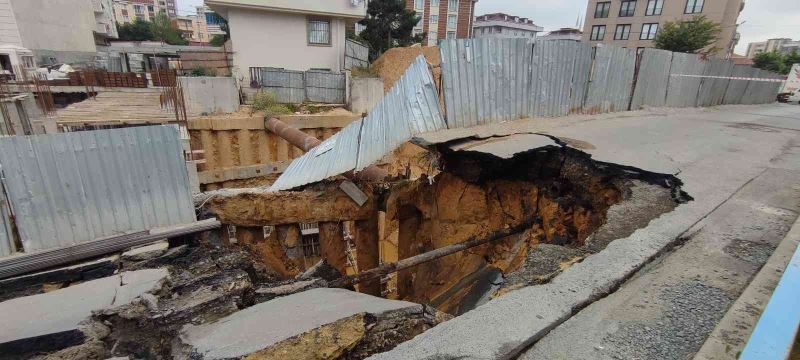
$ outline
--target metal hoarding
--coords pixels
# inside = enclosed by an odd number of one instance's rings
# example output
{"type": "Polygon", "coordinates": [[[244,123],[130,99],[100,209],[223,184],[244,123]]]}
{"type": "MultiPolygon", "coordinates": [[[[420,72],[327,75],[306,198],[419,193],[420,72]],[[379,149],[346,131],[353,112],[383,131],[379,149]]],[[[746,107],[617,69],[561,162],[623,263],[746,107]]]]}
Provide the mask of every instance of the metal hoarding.
{"type": "Polygon", "coordinates": [[[563,116],[573,113],[580,113],[584,103],[588,85],[590,69],[592,64],[592,48],[587,44],[571,41],[543,41],[535,42],[532,59],[530,85],[532,89],[530,105],[527,115],[531,117],[546,117],[563,116]]]}
{"type": "Polygon", "coordinates": [[[683,53],[674,53],[671,64],[670,78],[667,90],[666,106],[671,107],[693,107],[697,106],[697,100],[703,73],[704,75],[706,63],[700,59],[699,55],[683,53]]]}
{"type": "Polygon", "coordinates": [[[665,107],[667,90],[670,79],[670,69],[673,55],[670,51],[648,48],[642,52],[634,93],[631,102],[631,110],[637,110],[646,107],[665,107]]]}
{"type": "Polygon", "coordinates": [[[753,77],[755,73],[755,69],[747,65],[734,65],[731,77],[723,100],[723,104],[741,104],[749,83],[748,77],[749,78],[753,77]]]}
{"type": "Polygon", "coordinates": [[[597,47],[594,64],[585,103],[583,107],[583,113],[602,113],[622,111],[628,110],[633,83],[636,59],[635,50],[615,47],[597,47]]]}
{"type": "Polygon", "coordinates": [[[707,107],[721,105],[723,101],[733,70],[734,65],[731,61],[719,59],[709,59],[707,63],[701,83],[697,101],[697,106],[707,107]]]}
{"type": "Polygon", "coordinates": [[[305,92],[308,101],[313,102],[333,104],[344,104],[346,101],[345,90],[346,92],[346,75],[343,73],[324,71],[307,71],[305,74],[305,92]]]}
{"type": "Polygon", "coordinates": [[[0,139],[0,156],[8,198],[15,214],[16,224],[23,247],[26,252],[74,245],[102,237],[196,221],[188,181],[188,177],[177,127],[171,126],[147,126],[130,128],[29,136],[14,136],[0,139]]]}

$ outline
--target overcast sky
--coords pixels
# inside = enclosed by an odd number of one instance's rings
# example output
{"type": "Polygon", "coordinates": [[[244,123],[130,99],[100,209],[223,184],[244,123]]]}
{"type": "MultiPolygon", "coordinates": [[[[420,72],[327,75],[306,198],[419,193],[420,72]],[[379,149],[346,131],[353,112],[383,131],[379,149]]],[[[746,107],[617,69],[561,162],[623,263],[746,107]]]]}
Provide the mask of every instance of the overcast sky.
{"type": "MultiPolygon", "coordinates": [[[[738,23],[745,22],[740,28],[742,39],[736,49],[737,53],[744,54],[748,43],[765,40],[769,38],[782,37],[792,38],[796,40],[800,40],[800,0],[746,0],[745,8],[739,18],[738,23]]],[[[587,0],[479,0],[476,7],[476,15],[495,12],[503,12],[518,16],[531,18],[536,24],[544,27],[545,31],[550,31],[563,27],[574,27],[579,16],[585,16],[587,0]]],[[[202,4],[204,0],[177,0],[179,13],[184,14],[194,13],[194,7],[202,4]]],[[[665,0],[669,1],[686,1],[684,0],[665,0]]]]}

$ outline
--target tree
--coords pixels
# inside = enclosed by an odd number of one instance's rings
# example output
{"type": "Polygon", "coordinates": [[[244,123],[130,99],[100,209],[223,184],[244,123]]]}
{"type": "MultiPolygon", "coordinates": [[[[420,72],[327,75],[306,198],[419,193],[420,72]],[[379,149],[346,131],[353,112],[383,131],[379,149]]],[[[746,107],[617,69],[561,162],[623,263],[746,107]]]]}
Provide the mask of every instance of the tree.
{"type": "Polygon", "coordinates": [[[220,34],[214,35],[210,41],[210,45],[215,46],[224,46],[225,42],[230,38],[230,33],[229,26],[226,20],[220,17],[219,22],[220,29],[225,33],[221,35],[220,34]]]}
{"type": "Polygon", "coordinates": [[[220,47],[224,45],[226,41],[225,37],[226,36],[217,34],[212,37],[209,43],[212,46],[220,47]]]}
{"type": "Polygon", "coordinates": [[[368,44],[370,51],[370,59],[375,60],[384,52],[392,47],[405,46],[420,42],[424,39],[425,34],[413,35],[413,29],[421,19],[416,12],[406,9],[405,0],[373,0],[368,3],[367,17],[359,22],[367,28],[357,35],[362,40],[368,44]]]}
{"type": "Polygon", "coordinates": [[[721,29],[721,25],[708,19],[702,16],[696,16],[691,20],[673,22],[669,21],[665,23],[662,29],[655,38],[655,42],[656,48],[667,50],[675,52],[712,54],[718,50],[716,47],[708,47],[713,44],[718,40],[721,29]]]}
{"type": "Polygon", "coordinates": [[[164,42],[171,45],[187,45],[188,41],[184,39],[181,31],[174,26],[171,20],[163,10],[156,15],[151,25],[151,30],[154,40],[164,42]]]}
{"type": "Polygon", "coordinates": [[[151,22],[137,20],[131,23],[121,24],[117,23],[118,35],[119,40],[132,41],[146,41],[154,39],[151,29],[151,22]]]}
{"type": "Polygon", "coordinates": [[[763,52],[756,55],[753,60],[753,66],[757,68],[783,74],[788,74],[793,64],[800,63],[800,54],[796,51],[789,54],[785,54],[775,51],[770,52],[763,52]]]}

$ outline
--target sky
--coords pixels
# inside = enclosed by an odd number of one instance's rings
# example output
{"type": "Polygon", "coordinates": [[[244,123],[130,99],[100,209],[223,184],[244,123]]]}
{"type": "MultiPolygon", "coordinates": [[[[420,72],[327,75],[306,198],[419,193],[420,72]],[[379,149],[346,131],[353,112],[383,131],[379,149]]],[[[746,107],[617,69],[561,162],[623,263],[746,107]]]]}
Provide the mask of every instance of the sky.
{"type": "MultiPolygon", "coordinates": [[[[784,37],[800,40],[800,0],[746,0],[745,9],[740,15],[738,22],[742,24],[739,30],[742,37],[736,49],[737,53],[742,54],[746,52],[747,44],[751,42],[763,41],[770,38],[784,37]]],[[[486,13],[501,12],[532,19],[536,24],[544,27],[545,31],[551,31],[563,27],[574,27],[579,17],[585,17],[587,0],[479,0],[476,7],[476,15],[481,15],[486,13]]],[[[202,4],[204,0],[177,0],[179,14],[186,14],[194,13],[194,7],[202,4]]],[[[684,0],[665,0],[669,1],[686,1],[684,0]]]]}

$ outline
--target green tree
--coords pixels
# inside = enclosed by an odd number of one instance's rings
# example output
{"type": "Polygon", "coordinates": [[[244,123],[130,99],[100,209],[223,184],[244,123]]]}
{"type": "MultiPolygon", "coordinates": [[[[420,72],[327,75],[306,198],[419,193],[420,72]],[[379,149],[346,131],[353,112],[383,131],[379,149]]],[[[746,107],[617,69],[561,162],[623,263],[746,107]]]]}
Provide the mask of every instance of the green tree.
{"type": "Polygon", "coordinates": [[[118,35],[119,40],[132,41],[143,41],[154,40],[153,34],[151,30],[151,22],[137,20],[131,23],[121,24],[117,23],[118,35]]]}
{"type": "Polygon", "coordinates": [[[710,54],[716,52],[718,49],[714,47],[708,47],[718,40],[721,30],[721,25],[702,16],[696,16],[690,20],[673,22],[669,21],[665,23],[655,39],[655,44],[656,48],[677,52],[690,53],[699,53],[710,54]]]}
{"type": "Polygon", "coordinates": [[[230,38],[230,32],[228,23],[224,19],[220,17],[219,19],[220,21],[219,25],[221,30],[225,33],[221,35],[214,35],[210,41],[210,45],[215,46],[224,46],[225,42],[230,38]]]}
{"type": "Polygon", "coordinates": [[[184,39],[181,31],[174,26],[171,20],[163,10],[156,15],[151,25],[151,30],[154,40],[164,42],[171,45],[187,45],[188,41],[184,39]]]}
{"type": "Polygon", "coordinates": [[[367,17],[358,23],[367,27],[357,36],[363,41],[367,43],[370,49],[370,59],[375,60],[384,52],[392,47],[407,46],[424,40],[425,34],[413,35],[413,29],[421,18],[413,11],[406,9],[405,0],[373,0],[368,3],[367,17]]]}
{"type": "Polygon", "coordinates": [[[775,51],[770,52],[763,52],[756,55],[753,60],[753,66],[757,68],[783,74],[788,74],[793,64],[800,63],[800,54],[796,51],[789,54],[785,54],[775,51]]]}

